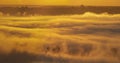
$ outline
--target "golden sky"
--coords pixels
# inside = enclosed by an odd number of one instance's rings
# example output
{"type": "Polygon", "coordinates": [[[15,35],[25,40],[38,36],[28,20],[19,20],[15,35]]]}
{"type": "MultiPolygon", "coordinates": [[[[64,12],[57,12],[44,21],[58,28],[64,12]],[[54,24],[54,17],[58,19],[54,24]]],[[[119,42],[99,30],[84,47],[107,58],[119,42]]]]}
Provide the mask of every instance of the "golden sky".
{"type": "Polygon", "coordinates": [[[1,4],[7,5],[5,4],[10,4],[14,5],[15,4],[20,5],[18,4],[25,5],[82,5],[80,4],[87,5],[95,5],[100,6],[98,5],[109,6],[120,6],[120,0],[0,0],[0,4],[3,5],[1,4]]]}

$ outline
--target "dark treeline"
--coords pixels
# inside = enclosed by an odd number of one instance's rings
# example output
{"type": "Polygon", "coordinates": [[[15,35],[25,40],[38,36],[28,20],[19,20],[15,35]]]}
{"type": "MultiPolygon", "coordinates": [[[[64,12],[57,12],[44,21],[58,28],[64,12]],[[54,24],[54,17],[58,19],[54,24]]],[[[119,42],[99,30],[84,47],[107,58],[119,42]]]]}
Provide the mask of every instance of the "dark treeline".
{"type": "Polygon", "coordinates": [[[91,12],[99,14],[102,13],[115,14],[119,14],[120,12],[120,6],[86,6],[83,5],[79,6],[0,6],[0,13],[3,15],[7,15],[18,16],[22,16],[37,15],[65,15],[80,14],[84,14],[86,12],[91,12]]]}

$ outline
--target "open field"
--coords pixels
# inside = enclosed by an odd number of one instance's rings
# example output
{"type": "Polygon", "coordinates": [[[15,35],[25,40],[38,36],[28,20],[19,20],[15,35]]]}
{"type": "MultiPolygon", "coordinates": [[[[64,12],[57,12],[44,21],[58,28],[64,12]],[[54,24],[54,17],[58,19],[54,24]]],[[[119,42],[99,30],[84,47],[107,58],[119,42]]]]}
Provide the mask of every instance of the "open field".
{"type": "Polygon", "coordinates": [[[4,16],[0,16],[0,63],[120,63],[120,14],[108,15],[110,14],[101,14],[85,13],[87,14],[79,15],[70,15],[50,16],[41,16],[21,17],[16,17],[10,16],[6,17],[4,16]]]}

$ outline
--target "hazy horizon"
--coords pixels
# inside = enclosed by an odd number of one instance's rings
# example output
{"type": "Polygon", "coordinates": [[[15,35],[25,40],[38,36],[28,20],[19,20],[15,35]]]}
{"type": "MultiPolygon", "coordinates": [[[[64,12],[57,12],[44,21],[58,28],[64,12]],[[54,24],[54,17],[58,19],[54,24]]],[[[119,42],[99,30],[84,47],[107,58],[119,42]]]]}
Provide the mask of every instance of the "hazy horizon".
{"type": "Polygon", "coordinates": [[[3,4],[1,5],[0,3],[0,6],[75,6],[73,7],[77,6],[75,7],[82,6],[93,6],[98,7],[96,6],[101,7],[102,6],[102,7],[106,6],[110,7],[111,6],[116,7],[120,7],[120,5],[118,6],[119,5],[82,5],[84,4],[78,5],[29,5],[17,4],[3,4]]]}
{"type": "Polygon", "coordinates": [[[77,6],[81,5],[90,6],[120,6],[119,2],[120,4],[120,0],[108,0],[110,1],[104,0],[34,0],[36,1],[32,0],[27,1],[29,0],[1,0],[0,5],[39,5],[44,6],[45,5],[52,6],[50,5],[59,6],[63,6],[61,5],[70,6],[77,6]]]}

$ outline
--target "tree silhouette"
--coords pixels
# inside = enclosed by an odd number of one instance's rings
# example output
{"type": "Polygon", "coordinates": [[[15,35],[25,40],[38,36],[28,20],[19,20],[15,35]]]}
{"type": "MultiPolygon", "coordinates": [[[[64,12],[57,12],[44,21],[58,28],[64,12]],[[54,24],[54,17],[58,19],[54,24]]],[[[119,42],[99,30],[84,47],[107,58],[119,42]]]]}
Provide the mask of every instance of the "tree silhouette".
{"type": "Polygon", "coordinates": [[[21,16],[25,16],[26,15],[29,8],[26,6],[21,7],[19,8],[19,12],[21,16]]]}

